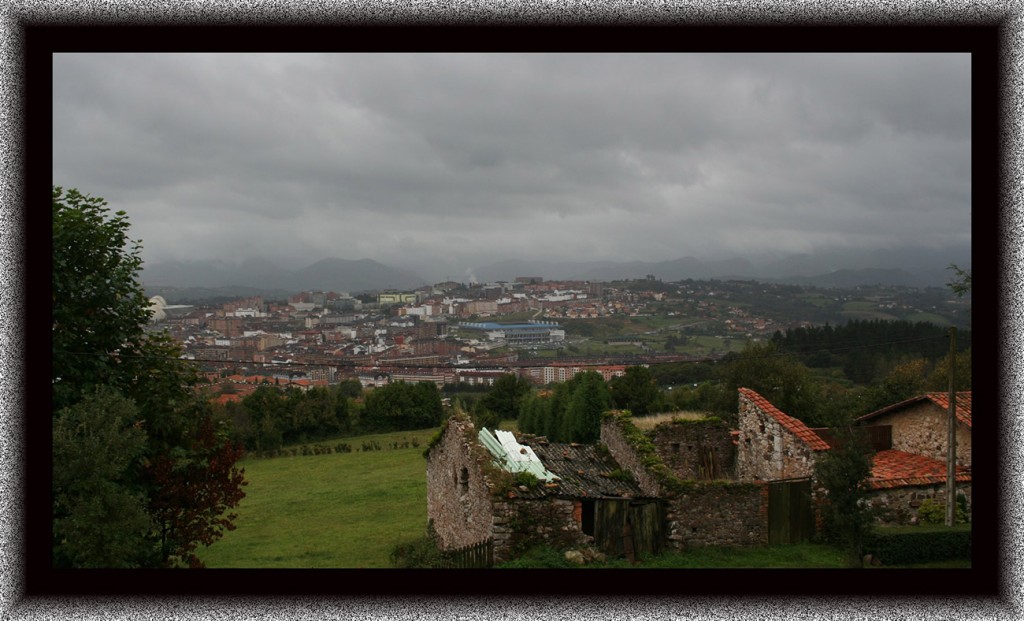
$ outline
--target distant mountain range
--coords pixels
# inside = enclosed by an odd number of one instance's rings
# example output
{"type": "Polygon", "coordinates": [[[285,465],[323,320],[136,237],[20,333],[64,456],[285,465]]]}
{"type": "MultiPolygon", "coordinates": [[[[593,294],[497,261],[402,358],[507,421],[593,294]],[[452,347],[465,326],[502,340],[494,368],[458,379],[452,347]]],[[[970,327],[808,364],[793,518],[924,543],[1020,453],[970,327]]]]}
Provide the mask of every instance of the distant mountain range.
{"type": "Polygon", "coordinates": [[[145,265],[142,274],[143,285],[148,292],[173,288],[208,289],[212,295],[229,295],[219,291],[243,288],[253,292],[248,295],[292,293],[314,290],[356,293],[366,291],[385,289],[411,289],[427,284],[423,278],[412,272],[391,267],[370,259],[353,260],[327,258],[295,271],[282,268],[265,259],[254,258],[235,263],[221,260],[177,261],[145,265]]]}
{"type": "MultiPolygon", "coordinates": [[[[649,275],[666,282],[690,279],[739,279],[829,287],[849,287],[861,285],[943,286],[953,277],[947,266],[952,262],[964,267],[970,267],[970,251],[954,253],[916,249],[866,253],[842,252],[795,254],[780,258],[755,260],[744,258],[710,261],[687,257],[661,262],[559,262],[528,260],[510,260],[493,263],[467,271],[479,282],[511,281],[520,276],[539,276],[547,280],[579,280],[606,281],[644,278],[649,275]]],[[[411,270],[392,267],[370,259],[354,260],[327,258],[300,269],[285,269],[266,259],[252,258],[237,262],[218,260],[168,262],[145,265],[142,274],[143,284],[147,291],[163,293],[188,288],[194,296],[209,296],[256,295],[277,296],[311,290],[357,293],[387,289],[408,290],[432,283],[411,270]]]]}
{"type": "Polygon", "coordinates": [[[540,276],[550,280],[587,280],[606,281],[644,278],[649,275],[666,282],[690,279],[741,279],[825,287],[847,287],[860,285],[943,286],[953,277],[948,267],[951,262],[966,268],[970,266],[970,251],[950,252],[914,249],[865,253],[842,251],[792,255],[755,261],[747,258],[707,261],[689,257],[660,262],[555,262],[516,260],[498,262],[473,270],[481,282],[511,280],[518,276],[540,276]]]}

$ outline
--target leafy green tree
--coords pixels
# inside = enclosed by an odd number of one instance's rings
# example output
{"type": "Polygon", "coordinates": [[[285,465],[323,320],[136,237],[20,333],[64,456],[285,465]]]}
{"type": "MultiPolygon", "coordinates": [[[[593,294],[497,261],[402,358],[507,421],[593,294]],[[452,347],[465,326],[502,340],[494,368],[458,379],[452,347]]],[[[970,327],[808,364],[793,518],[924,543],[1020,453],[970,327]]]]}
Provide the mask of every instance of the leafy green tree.
{"type": "Polygon", "coordinates": [[[952,281],[947,284],[950,288],[959,298],[971,292],[972,286],[971,271],[961,268],[954,264],[950,264],[947,269],[954,270],[954,277],[952,281]]]}
{"type": "Polygon", "coordinates": [[[478,401],[472,409],[471,418],[475,427],[478,429],[486,428],[492,430],[499,428],[501,420],[497,414],[486,407],[483,402],[478,401]]]}
{"type": "Polygon", "coordinates": [[[246,445],[258,451],[267,450],[273,450],[279,448],[283,442],[283,425],[286,408],[284,393],[279,389],[270,385],[260,385],[251,393],[242,398],[242,405],[248,416],[252,433],[246,445]]]}
{"type": "Polygon", "coordinates": [[[632,366],[627,368],[624,375],[612,379],[610,383],[611,395],[616,408],[629,410],[636,416],[644,416],[661,410],[664,400],[653,375],[647,367],[639,366],[632,366]]]}
{"type": "Polygon", "coordinates": [[[792,355],[780,351],[776,343],[769,342],[761,344],[748,344],[742,353],[728,355],[719,375],[726,386],[729,402],[721,409],[726,412],[736,412],[738,408],[738,387],[746,387],[756,391],[785,413],[801,420],[811,426],[823,426],[828,422],[821,419],[819,411],[820,402],[818,386],[808,368],[796,360],[792,355]]]}
{"type": "MultiPolygon", "coordinates": [[[[954,391],[971,391],[972,383],[972,353],[970,347],[964,351],[957,352],[955,356],[954,375],[954,391]]],[[[948,354],[937,363],[925,382],[925,389],[929,391],[948,391],[949,385],[950,356],[948,354]]]]}
{"type": "MultiPolygon", "coordinates": [[[[135,405],[138,418],[132,429],[144,429],[141,467],[131,467],[125,472],[124,487],[145,497],[146,511],[156,529],[162,529],[158,505],[168,499],[175,477],[162,477],[154,465],[165,462],[173,473],[189,466],[190,476],[202,481],[203,495],[222,485],[227,497],[237,504],[245,478],[234,466],[238,454],[227,437],[219,435],[197,453],[213,420],[212,408],[200,401],[192,389],[199,378],[190,363],[181,359],[181,349],[165,332],[149,333],[144,329],[151,312],[138,278],[140,242],[129,240],[127,215],[122,211],[111,214],[104,200],[54,186],[52,194],[53,269],[52,384],[54,431],[62,431],[61,414],[102,389],[113,391],[135,405]]],[[[162,532],[147,533],[147,545],[136,547],[129,556],[105,559],[110,566],[155,566],[171,564],[175,558],[186,558],[196,541],[183,534],[167,546],[162,532]]],[[[225,520],[226,505],[211,505],[204,496],[181,496],[176,510],[193,523],[213,525],[225,520]]],[[[96,512],[80,512],[73,526],[78,538],[73,545],[79,550],[98,548],[96,537],[109,526],[96,512]],[[80,539],[86,535],[94,537],[92,542],[80,539]]],[[[67,498],[83,498],[88,494],[73,481],[64,480],[62,489],[54,488],[55,516],[59,517],[57,491],[67,498]]],[[[125,437],[113,445],[136,444],[139,435],[121,427],[125,437]]],[[[62,557],[70,563],[92,562],[89,557],[70,553],[62,557]]],[[[54,435],[55,448],[65,439],[54,435]]],[[[205,537],[197,542],[207,544],[215,538],[205,537]]],[[[108,550],[124,550],[116,544],[108,550]]]]}
{"type": "Polygon", "coordinates": [[[52,393],[55,412],[72,405],[97,386],[110,386],[122,391],[128,390],[138,365],[134,364],[136,357],[146,355],[146,338],[140,327],[150,319],[149,305],[135,276],[141,268],[140,245],[128,238],[129,223],[123,210],[112,214],[103,199],[86,196],[73,189],[66,191],[54,186],[52,205],[53,264],[52,277],[53,313],[52,336],[52,393]]]}
{"type": "Polygon", "coordinates": [[[519,430],[525,433],[537,434],[541,425],[542,415],[544,407],[544,398],[538,393],[532,393],[525,398],[520,407],[520,412],[517,421],[519,430]]]}
{"type": "Polygon", "coordinates": [[[421,382],[414,384],[395,382],[371,391],[366,398],[361,423],[364,431],[380,432],[423,429],[439,425],[443,419],[443,407],[441,403],[440,392],[433,382],[421,382]]]}
{"type": "Polygon", "coordinates": [[[565,415],[568,402],[575,387],[575,378],[556,385],[552,394],[546,404],[546,411],[543,416],[543,434],[553,441],[559,442],[566,441],[568,434],[568,426],[565,415]]]}
{"type": "Polygon", "coordinates": [[[833,447],[816,460],[814,468],[814,478],[826,492],[826,500],[823,510],[823,518],[826,540],[838,546],[847,555],[849,566],[862,567],[863,542],[871,527],[872,519],[869,508],[864,501],[867,492],[866,481],[871,474],[872,460],[862,435],[848,424],[835,429],[836,439],[833,447]]]}
{"type": "Polygon", "coordinates": [[[925,391],[926,381],[928,374],[928,362],[920,357],[895,364],[885,376],[882,382],[868,390],[867,397],[871,411],[918,396],[925,391]]]}
{"type": "Polygon", "coordinates": [[[356,379],[349,379],[338,383],[335,388],[340,396],[350,399],[355,399],[362,396],[363,390],[361,383],[356,379]]]}
{"type": "Polygon", "coordinates": [[[99,388],[74,405],[57,413],[53,425],[53,460],[54,532],[53,559],[55,567],[132,568],[148,566],[156,561],[146,557],[154,552],[148,539],[155,526],[147,510],[147,495],[136,474],[141,467],[146,445],[146,436],[134,404],[110,388],[99,388]]]}

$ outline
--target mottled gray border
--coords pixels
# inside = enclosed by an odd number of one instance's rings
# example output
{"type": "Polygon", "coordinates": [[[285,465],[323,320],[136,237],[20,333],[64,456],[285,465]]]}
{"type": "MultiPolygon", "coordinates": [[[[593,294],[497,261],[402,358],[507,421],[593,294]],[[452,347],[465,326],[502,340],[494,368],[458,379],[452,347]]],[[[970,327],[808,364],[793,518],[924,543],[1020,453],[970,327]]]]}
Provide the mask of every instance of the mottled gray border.
{"type": "Polygon", "coordinates": [[[0,431],[0,541],[3,555],[0,570],[0,619],[98,618],[129,619],[202,618],[366,618],[411,619],[434,617],[445,619],[540,618],[549,619],[682,618],[863,619],[912,618],[1015,619],[1021,616],[1020,532],[1006,531],[1004,542],[1004,601],[976,598],[783,598],[716,598],[676,600],[658,597],[614,598],[450,597],[446,598],[366,597],[338,600],[296,597],[269,601],[253,597],[227,598],[22,598],[20,509],[12,500],[23,494],[21,467],[25,454],[20,423],[26,401],[21,360],[30,340],[22,332],[25,239],[21,238],[24,197],[22,188],[23,118],[20,24],[26,20],[43,23],[134,24],[160,22],[177,24],[264,23],[380,22],[439,23],[481,22],[521,24],[533,21],[560,24],[636,21],[670,24],[683,19],[692,24],[740,23],[773,24],[877,24],[891,20],[919,26],[946,20],[963,24],[999,21],[1006,26],[1004,104],[1005,135],[1002,191],[1004,227],[1001,245],[1006,270],[1000,286],[1004,313],[1001,405],[1008,414],[1004,423],[1003,521],[1011,526],[1020,521],[1022,481],[1020,456],[1022,392],[1020,314],[1024,312],[1024,249],[1022,245],[1022,175],[1020,144],[1022,110],[1021,79],[1021,7],[1018,0],[982,2],[869,1],[851,2],[763,0],[752,2],[703,2],[699,0],[618,2],[466,2],[452,1],[348,3],[309,2],[181,2],[114,0],[61,1],[10,0],[1,6],[0,41],[4,69],[0,83],[4,113],[0,115],[2,146],[0,193],[2,235],[0,288],[0,402],[3,414],[0,431]]]}

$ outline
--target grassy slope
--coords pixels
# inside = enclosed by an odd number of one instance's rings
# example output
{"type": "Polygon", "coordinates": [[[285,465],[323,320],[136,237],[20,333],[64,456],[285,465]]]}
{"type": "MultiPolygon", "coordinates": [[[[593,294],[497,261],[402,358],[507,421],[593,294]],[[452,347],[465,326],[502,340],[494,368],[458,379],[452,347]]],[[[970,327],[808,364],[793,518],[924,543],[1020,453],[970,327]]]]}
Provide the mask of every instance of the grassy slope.
{"type": "Polygon", "coordinates": [[[426,525],[426,463],[421,452],[435,430],[369,436],[346,441],[356,447],[364,441],[377,440],[383,446],[415,437],[420,438],[420,447],[414,448],[255,460],[246,460],[243,464],[249,484],[238,510],[237,528],[199,554],[209,568],[342,568],[389,567],[388,555],[396,543],[423,536],[426,525]]]}

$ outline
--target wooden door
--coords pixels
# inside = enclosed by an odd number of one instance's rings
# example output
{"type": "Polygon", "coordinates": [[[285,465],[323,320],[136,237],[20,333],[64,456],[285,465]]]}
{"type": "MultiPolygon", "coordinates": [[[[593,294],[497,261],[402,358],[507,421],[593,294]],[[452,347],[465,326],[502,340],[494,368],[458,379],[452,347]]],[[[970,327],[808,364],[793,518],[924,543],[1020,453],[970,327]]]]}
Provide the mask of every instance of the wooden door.
{"type": "Polygon", "coordinates": [[[768,507],[768,541],[770,545],[781,544],[799,543],[808,541],[813,534],[814,522],[811,498],[811,488],[810,479],[773,482],[769,484],[768,507]]]}

